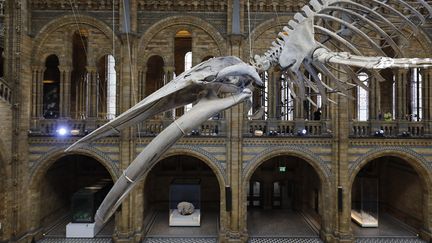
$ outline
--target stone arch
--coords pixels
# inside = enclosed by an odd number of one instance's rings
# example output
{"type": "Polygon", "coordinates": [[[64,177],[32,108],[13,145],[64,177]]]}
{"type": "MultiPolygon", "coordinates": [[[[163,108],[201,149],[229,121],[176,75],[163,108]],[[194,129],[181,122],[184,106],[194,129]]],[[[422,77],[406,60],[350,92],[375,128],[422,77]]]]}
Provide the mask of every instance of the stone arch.
{"type": "Polygon", "coordinates": [[[431,192],[432,184],[432,165],[424,158],[421,155],[410,149],[401,147],[387,147],[385,148],[378,148],[370,151],[356,160],[350,165],[349,172],[349,190],[351,191],[355,179],[360,170],[370,162],[376,159],[389,156],[401,159],[412,167],[416,172],[418,174],[424,195],[423,202],[423,227],[421,230],[424,238],[430,238],[430,229],[432,226],[432,208],[431,204],[432,198],[431,192]]]}
{"type": "Polygon", "coordinates": [[[66,156],[72,155],[81,155],[86,156],[95,160],[103,167],[107,170],[114,183],[118,179],[121,173],[116,169],[114,168],[113,163],[96,152],[92,148],[88,149],[79,149],[75,151],[71,152],[64,152],[64,148],[55,148],[45,154],[48,154],[37,161],[35,168],[30,171],[28,180],[27,182],[29,186],[28,189],[28,207],[30,211],[28,211],[28,219],[26,222],[29,228],[35,228],[35,229],[40,227],[40,211],[39,207],[41,202],[40,196],[41,196],[40,190],[41,184],[44,180],[45,176],[53,164],[66,156]]]}
{"type": "Polygon", "coordinates": [[[149,52],[145,54],[142,59],[142,65],[140,66],[145,67],[146,67],[150,58],[154,56],[156,56],[161,57],[165,65],[167,64],[167,60],[168,58],[164,55],[160,54],[162,53],[149,52]]]}
{"type": "Polygon", "coordinates": [[[243,176],[244,180],[243,183],[247,183],[250,178],[256,169],[263,163],[269,159],[278,156],[292,156],[300,158],[306,161],[317,173],[323,185],[329,185],[330,183],[329,179],[331,175],[330,170],[322,159],[317,156],[311,151],[303,147],[297,146],[280,146],[278,147],[271,147],[263,151],[259,154],[251,161],[248,164],[243,171],[243,176]]]}
{"type": "MultiPolygon", "coordinates": [[[[251,40],[252,42],[252,46],[257,46],[253,44],[258,38],[268,30],[279,27],[281,29],[277,29],[277,34],[276,32],[274,36],[270,37],[274,40],[272,41],[276,40],[278,32],[282,31],[283,25],[287,25],[288,21],[292,19],[292,17],[288,16],[281,16],[278,18],[272,18],[265,21],[261,23],[253,29],[248,37],[245,41],[246,44],[244,50],[244,58],[245,58],[249,59],[250,55],[249,44],[251,40]]],[[[271,42],[265,46],[266,50],[265,51],[271,47],[271,42]]],[[[261,55],[265,52],[261,53],[253,53],[256,54],[261,55]]],[[[254,51],[254,48],[251,50],[254,51]]]]}
{"type": "Polygon", "coordinates": [[[176,25],[182,25],[193,26],[197,28],[201,29],[207,33],[214,40],[218,47],[219,51],[219,55],[225,54],[227,50],[225,40],[218,30],[210,24],[204,20],[200,18],[192,16],[174,16],[162,20],[156,23],[147,30],[142,36],[139,41],[138,48],[140,52],[138,56],[144,56],[144,52],[146,48],[149,43],[157,33],[159,33],[161,29],[164,29],[176,25]]]}
{"type": "Polygon", "coordinates": [[[227,184],[227,178],[226,174],[223,169],[215,158],[208,153],[201,149],[196,148],[191,146],[178,146],[178,145],[171,148],[155,163],[149,171],[159,162],[166,158],[181,155],[191,156],[200,160],[208,166],[209,166],[215,175],[218,180],[221,191],[227,184]]]}
{"type": "Polygon", "coordinates": [[[432,170],[432,165],[427,161],[419,154],[412,150],[407,148],[397,147],[388,147],[384,148],[377,148],[370,151],[363,156],[354,161],[350,166],[349,170],[350,182],[351,187],[356,176],[361,169],[367,164],[371,161],[378,158],[388,156],[397,157],[404,160],[411,166],[412,166],[419,175],[421,179],[424,184],[425,188],[432,188],[432,176],[430,171],[432,170]]]}
{"type": "Polygon", "coordinates": [[[55,162],[64,157],[70,155],[83,155],[94,159],[100,163],[109,173],[111,177],[114,182],[118,179],[121,174],[118,169],[114,167],[114,163],[99,153],[96,153],[94,150],[81,148],[71,152],[64,152],[64,148],[57,148],[52,151],[49,151],[47,156],[43,157],[36,162],[36,167],[32,169],[28,180],[28,184],[29,184],[32,190],[38,188],[43,177],[49,169],[55,162]]]}
{"type": "MultiPolygon", "coordinates": [[[[242,216],[246,227],[247,215],[247,208],[246,204],[247,200],[247,194],[246,189],[251,178],[255,171],[265,162],[272,158],[280,156],[290,156],[299,158],[303,160],[312,167],[318,176],[321,186],[322,208],[326,208],[331,207],[333,191],[332,189],[331,182],[332,173],[323,160],[314,154],[313,152],[302,146],[295,146],[290,145],[286,146],[276,146],[268,148],[260,153],[243,168],[242,185],[241,184],[243,206],[241,206],[242,216]]],[[[321,224],[321,234],[326,234],[330,231],[332,222],[331,221],[333,216],[331,215],[330,210],[324,210],[321,215],[322,219],[321,224]]]]}
{"type": "MultiPolygon", "coordinates": [[[[99,30],[112,42],[113,40],[113,30],[105,23],[93,17],[86,15],[75,15],[77,16],[70,15],[66,15],[55,19],[46,24],[45,26],[40,29],[39,34],[35,38],[33,44],[34,48],[33,49],[32,58],[37,58],[41,52],[42,54],[43,52],[42,46],[45,39],[46,40],[52,32],[58,29],[68,25],[75,24],[76,26],[76,20],[78,19],[80,24],[83,24],[91,26],[99,30]]],[[[116,43],[121,43],[119,38],[116,35],[114,38],[116,43]]],[[[31,63],[37,64],[37,60],[33,59],[31,63]]],[[[116,49],[119,50],[119,48],[116,49]]]]}
{"type": "Polygon", "coordinates": [[[225,201],[225,188],[228,184],[227,177],[222,167],[216,158],[206,151],[195,146],[181,145],[175,145],[166,152],[154,163],[152,165],[148,171],[146,172],[141,180],[144,182],[144,188],[146,185],[148,180],[147,179],[149,174],[157,164],[163,160],[171,157],[180,156],[187,156],[192,157],[198,159],[208,166],[211,170],[215,176],[219,185],[219,206],[220,226],[219,233],[223,233],[224,229],[228,228],[229,221],[227,221],[227,213],[228,213],[225,209],[226,206],[225,201]]]}

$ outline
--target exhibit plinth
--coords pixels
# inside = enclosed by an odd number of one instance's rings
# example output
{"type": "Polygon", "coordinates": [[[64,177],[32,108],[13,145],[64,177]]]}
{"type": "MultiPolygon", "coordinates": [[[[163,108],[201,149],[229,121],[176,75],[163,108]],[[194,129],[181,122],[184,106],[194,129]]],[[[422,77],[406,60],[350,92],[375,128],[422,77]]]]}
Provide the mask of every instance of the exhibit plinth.
{"type": "Polygon", "coordinates": [[[175,210],[170,210],[169,226],[200,226],[200,223],[201,213],[199,209],[195,210],[192,214],[188,215],[181,215],[178,210],[174,209],[175,210]]]}
{"type": "Polygon", "coordinates": [[[201,192],[200,179],[184,178],[180,179],[178,178],[173,180],[170,186],[169,218],[169,226],[200,226],[201,210],[200,212],[201,200],[201,192]]]}
{"type": "Polygon", "coordinates": [[[351,216],[352,220],[358,224],[362,227],[367,228],[374,228],[378,227],[378,221],[376,218],[369,214],[365,212],[357,212],[359,211],[352,210],[351,212],[351,216]]]}
{"type": "Polygon", "coordinates": [[[70,223],[66,225],[66,238],[94,238],[97,233],[101,230],[102,226],[98,226],[97,227],[95,223],[70,223]]]}

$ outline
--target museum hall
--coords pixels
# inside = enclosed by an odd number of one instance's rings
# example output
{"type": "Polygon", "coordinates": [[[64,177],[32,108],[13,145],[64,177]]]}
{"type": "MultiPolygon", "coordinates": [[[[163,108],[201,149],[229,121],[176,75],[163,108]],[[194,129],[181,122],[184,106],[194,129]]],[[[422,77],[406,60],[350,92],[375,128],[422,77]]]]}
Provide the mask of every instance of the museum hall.
{"type": "Polygon", "coordinates": [[[336,243],[432,243],[432,0],[80,0],[0,0],[0,243],[336,243]]]}

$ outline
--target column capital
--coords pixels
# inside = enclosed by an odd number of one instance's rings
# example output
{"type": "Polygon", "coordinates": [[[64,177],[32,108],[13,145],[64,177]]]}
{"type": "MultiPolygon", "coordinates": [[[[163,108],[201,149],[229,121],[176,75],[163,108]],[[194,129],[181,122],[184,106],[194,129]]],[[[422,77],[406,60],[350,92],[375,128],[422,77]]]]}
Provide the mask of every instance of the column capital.
{"type": "Polygon", "coordinates": [[[65,66],[60,66],[58,67],[61,72],[71,72],[72,71],[72,67],[64,65],[65,66]]]}
{"type": "Polygon", "coordinates": [[[174,72],[175,71],[175,67],[173,66],[165,66],[163,68],[165,73],[166,72],[174,72]]]}
{"type": "Polygon", "coordinates": [[[97,72],[97,70],[96,66],[86,66],[87,73],[88,72],[97,72]]]}

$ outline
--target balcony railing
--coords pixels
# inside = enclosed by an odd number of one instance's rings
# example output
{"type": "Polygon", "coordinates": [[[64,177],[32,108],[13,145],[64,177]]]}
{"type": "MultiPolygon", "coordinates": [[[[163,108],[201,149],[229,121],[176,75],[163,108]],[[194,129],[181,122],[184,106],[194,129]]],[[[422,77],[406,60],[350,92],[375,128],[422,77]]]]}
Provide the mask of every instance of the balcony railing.
{"type": "Polygon", "coordinates": [[[352,121],[350,124],[351,129],[350,133],[350,137],[429,137],[430,135],[429,122],[425,122],[421,121],[420,122],[408,121],[352,121]]]}
{"type": "MultiPolygon", "coordinates": [[[[330,121],[301,121],[259,120],[245,120],[244,135],[253,137],[262,136],[277,136],[327,137],[332,136],[332,129],[330,121]]],[[[415,138],[424,137],[432,137],[431,130],[432,126],[432,122],[392,121],[352,121],[350,124],[350,137],[355,138],[388,137],[388,138],[411,137],[415,138]]],[[[83,136],[106,123],[109,120],[99,119],[44,119],[33,119],[31,123],[30,135],[35,136],[57,136],[66,131],[66,135],[73,136],[83,136]],[[61,127],[66,130],[60,131],[61,127]]],[[[188,136],[225,136],[227,130],[226,121],[222,119],[218,120],[209,120],[189,132],[188,136]]],[[[156,136],[172,123],[173,119],[153,119],[140,124],[137,129],[139,136],[149,137],[156,136]]]]}
{"type": "MultiPolygon", "coordinates": [[[[225,120],[208,120],[191,131],[188,135],[193,136],[198,136],[196,135],[205,136],[224,136],[226,129],[226,124],[225,120]]],[[[171,119],[158,119],[156,120],[150,120],[140,124],[139,128],[139,132],[140,136],[156,136],[163,130],[170,125],[174,121],[171,119]]]]}
{"type": "Polygon", "coordinates": [[[59,135],[64,136],[83,136],[101,126],[107,122],[107,120],[99,120],[85,119],[81,120],[65,119],[34,119],[31,124],[30,135],[37,136],[55,136],[59,135]]]}
{"type": "Polygon", "coordinates": [[[250,136],[299,136],[326,137],[331,136],[331,130],[330,123],[326,121],[309,121],[305,120],[293,121],[282,121],[278,120],[274,121],[268,120],[248,120],[247,123],[247,130],[245,131],[245,135],[250,136]]]}
{"type": "Polygon", "coordinates": [[[12,97],[12,92],[10,88],[6,83],[3,78],[0,78],[0,99],[1,99],[9,103],[11,103],[12,97]]]}

